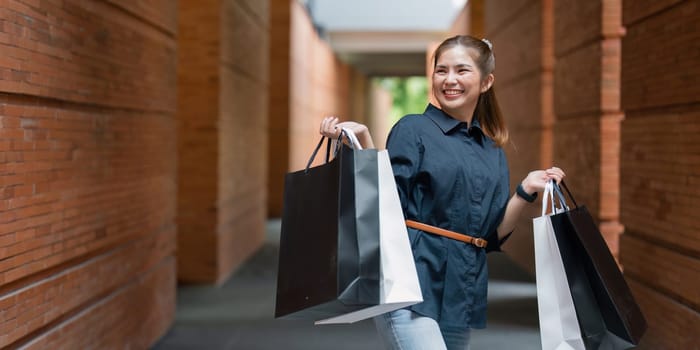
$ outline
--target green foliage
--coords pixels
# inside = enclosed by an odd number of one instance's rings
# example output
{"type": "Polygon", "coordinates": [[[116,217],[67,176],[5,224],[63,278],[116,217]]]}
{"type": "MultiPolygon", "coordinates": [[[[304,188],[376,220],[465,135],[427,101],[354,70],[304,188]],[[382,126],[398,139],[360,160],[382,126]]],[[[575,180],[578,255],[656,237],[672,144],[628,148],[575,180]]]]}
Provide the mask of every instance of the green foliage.
{"type": "Polygon", "coordinates": [[[393,103],[390,117],[393,124],[406,114],[415,114],[422,113],[426,108],[428,101],[428,83],[425,77],[415,76],[417,77],[397,77],[375,78],[378,84],[390,92],[393,98],[393,103]]]}

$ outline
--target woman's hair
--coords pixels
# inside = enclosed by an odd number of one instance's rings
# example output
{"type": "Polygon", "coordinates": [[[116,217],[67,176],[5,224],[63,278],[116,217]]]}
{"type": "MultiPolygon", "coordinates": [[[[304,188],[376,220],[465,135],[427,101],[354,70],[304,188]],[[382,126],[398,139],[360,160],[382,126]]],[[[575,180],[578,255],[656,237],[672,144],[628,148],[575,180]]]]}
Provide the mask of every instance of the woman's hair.
{"type": "MultiPolygon", "coordinates": [[[[462,46],[468,49],[471,53],[483,80],[495,70],[495,60],[492,49],[491,43],[485,39],[479,39],[466,35],[458,35],[445,40],[438,46],[433,55],[434,68],[439,58],[443,52],[457,46],[462,46]]],[[[493,139],[500,148],[507,143],[509,137],[507,129],[496,98],[493,85],[485,92],[480,94],[475,111],[475,116],[484,129],[485,133],[493,139]]]]}

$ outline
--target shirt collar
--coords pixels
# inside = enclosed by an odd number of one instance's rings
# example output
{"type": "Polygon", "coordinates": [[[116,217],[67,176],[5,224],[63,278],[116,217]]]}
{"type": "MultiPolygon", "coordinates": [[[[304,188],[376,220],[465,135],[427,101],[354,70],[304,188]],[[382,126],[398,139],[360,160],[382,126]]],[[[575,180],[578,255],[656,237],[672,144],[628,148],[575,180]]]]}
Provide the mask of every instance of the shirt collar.
{"type": "MultiPolygon", "coordinates": [[[[466,125],[467,124],[453,118],[440,109],[429,103],[424,113],[427,116],[442,130],[445,135],[462,124],[466,125]]],[[[480,124],[477,118],[472,118],[471,124],[468,129],[470,134],[477,130],[482,134],[483,134],[480,124]]]]}

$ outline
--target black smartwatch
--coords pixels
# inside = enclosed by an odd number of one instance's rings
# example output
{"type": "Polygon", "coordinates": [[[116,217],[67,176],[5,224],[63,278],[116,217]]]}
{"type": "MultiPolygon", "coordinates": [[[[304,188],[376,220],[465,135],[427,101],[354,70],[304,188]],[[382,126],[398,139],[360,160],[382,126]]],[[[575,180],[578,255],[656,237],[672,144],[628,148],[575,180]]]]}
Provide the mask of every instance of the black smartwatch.
{"type": "Polygon", "coordinates": [[[517,188],[516,189],[516,194],[521,198],[530,203],[534,202],[536,199],[538,194],[536,191],[534,194],[530,194],[526,192],[522,186],[522,184],[518,184],[517,188]]]}

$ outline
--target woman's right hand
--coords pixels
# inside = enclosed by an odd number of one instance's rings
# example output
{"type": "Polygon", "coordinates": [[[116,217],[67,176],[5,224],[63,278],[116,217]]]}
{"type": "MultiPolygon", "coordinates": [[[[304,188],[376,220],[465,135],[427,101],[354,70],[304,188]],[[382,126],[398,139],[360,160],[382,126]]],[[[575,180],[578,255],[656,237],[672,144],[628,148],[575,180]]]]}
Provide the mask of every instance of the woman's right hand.
{"type": "Polygon", "coordinates": [[[562,180],[566,176],[563,170],[557,167],[552,167],[544,170],[539,170],[531,171],[525,179],[521,183],[524,190],[528,193],[540,192],[543,191],[546,184],[549,180],[554,180],[558,185],[562,180]]]}
{"type": "Polygon", "coordinates": [[[351,130],[358,138],[363,148],[375,148],[367,126],[353,121],[339,122],[338,117],[332,116],[328,116],[323,119],[321,123],[319,132],[324,136],[335,139],[339,137],[341,129],[344,128],[351,130]]]}

